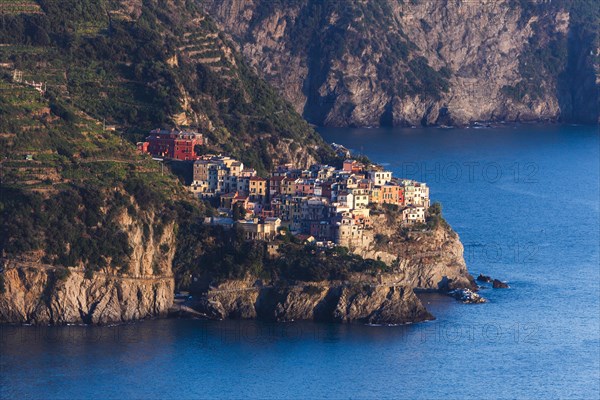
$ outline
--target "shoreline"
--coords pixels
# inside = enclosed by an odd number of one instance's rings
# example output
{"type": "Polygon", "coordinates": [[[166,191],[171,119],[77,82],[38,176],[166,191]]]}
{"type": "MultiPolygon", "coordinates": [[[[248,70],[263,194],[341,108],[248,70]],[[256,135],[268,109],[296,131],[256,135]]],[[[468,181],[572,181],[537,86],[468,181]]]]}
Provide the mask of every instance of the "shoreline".
{"type": "Polygon", "coordinates": [[[596,123],[571,122],[533,121],[479,121],[463,125],[407,125],[385,126],[350,126],[346,127],[338,126],[323,126],[310,124],[312,127],[320,133],[320,130],[347,130],[370,129],[399,130],[406,129],[449,129],[497,129],[510,127],[517,128],[522,126],[527,127],[600,127],[600,121],[596,123]]]}

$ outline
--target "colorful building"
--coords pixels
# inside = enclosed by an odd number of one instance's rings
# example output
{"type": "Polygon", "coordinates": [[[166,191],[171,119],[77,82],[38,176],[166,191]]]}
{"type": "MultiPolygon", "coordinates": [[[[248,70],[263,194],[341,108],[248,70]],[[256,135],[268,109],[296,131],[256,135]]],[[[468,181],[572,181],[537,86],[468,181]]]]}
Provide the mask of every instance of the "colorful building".
{"type": "Polygon", "coordinates": [[[164,130],[156,129],[151,131],[145,142],[141,142],[137,144],[139,150],[157,157],[161,157],[180,160],[194,160],[198,158],[195,152],[195,145],[202,145],[206,143],[203,135],[195,132],[172,130],[164,130]]]}
{"type": "Polygon", "coordinates": [[[267,180],[263,178],[259,177],[250,177],[249,180],[249,194],[252,201],[262,201],[266,200],[267,196],[267,180]]]}
{"type": "Polygon", "coordinates": [[[380,171],[374,170],[376,171],[369,171],[368,174],[369,178],[374,185],[378,186],[382,186],[386,184],[391,181],[392,177],[392,172],[388,171],[380,171]]]}
{"type": "Polygon", "coordinates": [[[342,170],[346,172],[356,173],[361,171],[364,167],[365,166],[361,163],[355,160],[348,159],[343,162],[343,166],[342,170]]]}

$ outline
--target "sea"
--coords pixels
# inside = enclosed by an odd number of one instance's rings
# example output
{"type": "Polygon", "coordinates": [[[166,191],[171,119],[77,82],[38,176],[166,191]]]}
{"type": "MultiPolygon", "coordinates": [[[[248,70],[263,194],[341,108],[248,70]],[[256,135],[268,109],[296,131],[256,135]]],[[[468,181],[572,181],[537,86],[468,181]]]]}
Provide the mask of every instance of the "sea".
{"type": "Polygon", "coordinates": [[[442,202],[444,216],[464,242],[466,263],[473,276],[482,273],[509,283],[510,289],[494,289],[484,284],[480,292],[488,301],[483,304],[465,304],[438,294],[419,295],[436,320],[424,323],[398,326],[378,326],[297,322],[276,324],[252,321],[150,320],[105,327],[66,326],[62,327],[0,326],[0,399],[140,398],[147,399],[228,398],[242,399],[443,398],[600,399],[600,205],[600,136],[597,126],[557,125],[504,125],[495,127],[451,128],[429,128],[319,129],[323,137],[386,166],[396,176],[428,182],[433,200],[442,202]]]}

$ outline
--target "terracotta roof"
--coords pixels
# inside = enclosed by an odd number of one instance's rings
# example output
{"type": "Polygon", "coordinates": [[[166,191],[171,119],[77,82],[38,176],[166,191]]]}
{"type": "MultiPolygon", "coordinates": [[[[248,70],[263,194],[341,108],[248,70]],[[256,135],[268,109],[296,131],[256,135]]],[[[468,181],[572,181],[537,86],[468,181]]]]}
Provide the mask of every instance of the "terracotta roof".
{"type": "Polygon", "coordinates": [[[301,234],[297,234],[299,235],[295,235],[295,237],[302,241],[305,241],[311,238],[315,239],[314,238],[312,235],[301,234]]]}

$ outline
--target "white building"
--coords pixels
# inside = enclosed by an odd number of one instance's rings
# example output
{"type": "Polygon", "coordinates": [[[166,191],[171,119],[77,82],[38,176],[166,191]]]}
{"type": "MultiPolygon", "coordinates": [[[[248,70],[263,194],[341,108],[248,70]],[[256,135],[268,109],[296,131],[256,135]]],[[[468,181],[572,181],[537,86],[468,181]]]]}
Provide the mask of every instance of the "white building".
{"type": "Polygon", "coordinates": [[[245,233],[246,239],[251,240],[269,240],[275,237],[281,224],[281,220],[278,218],[267,218],[264,222],[260,222],[256,217],[255,219],[251,220],[238,221],[237,223],[245,233]]]}
{"type": "Polygon", "coordinates": [[[378,186],[382,186],[391,181],[392,177],[392,172],[390,171],[369,171],[368,174],[369,179],[374,185],[378,186]]]}
{"type": "Polygon", "coordinates": [[[338,193],[337,201],[344,206],[348,207],[349,208],[354,208],[354,197],[353,193],[346,191],[342,191],[338,193]]]}
{"type": "Polygon", "coordinates": [[[404,180],[402,183],[404,187],[404,200],[405,204],[409,205],[422,206],[427,208],[430,206],[429,191],[429,187],[424,183],[417,182],[409,180],[404,180]]]}
{"type": "Polygon", "coordinates": [[[365,208],[368,206],[369,202],[369,193],[368,189],[353,189],[349,192],[351,192],[353,196],[352,208],[355,209],[360,209],[365,208]]]}
{"type": "Polygon", "coordinates": [[[425,223],[425,207],[421,206],[409,206],[402,211],[402,223],[406,225],[411,225],[421,223],[425,223]]]}

